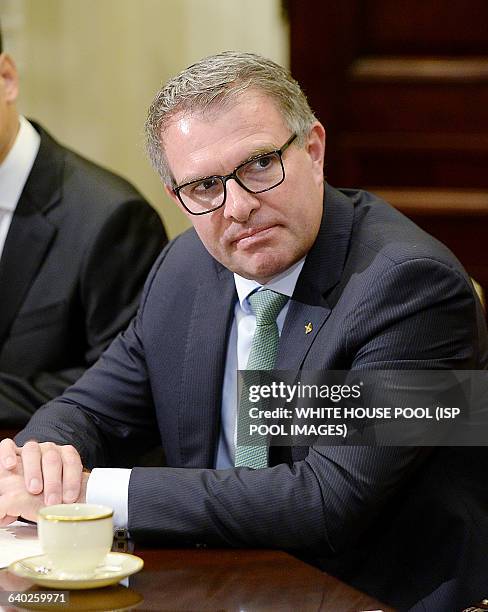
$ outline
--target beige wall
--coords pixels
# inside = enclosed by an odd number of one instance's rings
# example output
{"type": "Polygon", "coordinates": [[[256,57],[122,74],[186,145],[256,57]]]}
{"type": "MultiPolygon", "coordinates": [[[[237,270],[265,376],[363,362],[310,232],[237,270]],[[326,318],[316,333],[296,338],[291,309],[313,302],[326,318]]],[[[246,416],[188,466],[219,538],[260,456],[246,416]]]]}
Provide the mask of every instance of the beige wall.
{"type": "Polygon", "coordinates": [[[171,237],[188,226],[186,219],[164,195],[158,178],[149,166],[143,151],[142,127],[148,105],[162,81],[204,55],[227,49],[256,51],[286,65],[288,61],[288,32],[281,14],[281,0],[0,0],[0,13],[6,46],[18,63],[21,79],[20,110],[44,124],[58,139],[85,155],[129,178],[162,213],[171,237]]]}

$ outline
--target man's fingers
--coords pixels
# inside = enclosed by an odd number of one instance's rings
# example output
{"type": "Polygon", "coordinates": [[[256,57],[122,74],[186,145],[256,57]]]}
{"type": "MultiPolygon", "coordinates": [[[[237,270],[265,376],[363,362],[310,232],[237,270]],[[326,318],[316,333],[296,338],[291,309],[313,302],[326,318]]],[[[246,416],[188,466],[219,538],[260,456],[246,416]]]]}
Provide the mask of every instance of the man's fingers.
{"type": "Polygon", "coordinates": [[[40,444],[34,441],[28,441],[22,448],[22,461],[24,473],[24,480],[26,488],[30,494],[38,494],[42,492],[43,488],[42,461],[42,454],[40,444]]]}
{"type": "Polygon", "coordinates": [[[0,527],[5,526],[15,521],[20,516],[28,520],[36,521],[38,510],[42,505],[42,496],[32,496],[25,491],[23,480],[19,474],[10,479],[8,491],[0,496],[0,527]]]}
{"type": "Polygon", "coordinates": [[[64,503],[72,503],[78,500],[80,493],[83,467],[80,456],[74,447],[68,445],[60,447],[62,459],[63,479],[62,495],[64,503]]]}
{"type": "MultiPolygon", "coordinates": [[[[13,456],[17,467],[19,476],[23,477],[27,492],[34,495],[43,494],[45,505],[51,505],[61,503],[73,503],[79,498],[81,490],[83,468],[80,456],[74,447],[68,445],[60,446],[50,442],[40,443],[33,441],[27,442],[20,450],[11,439],[5,439],[0,444],[0,467],[11,464],[8,458],[13,456]],[[18,455],[22,456],[20,461],[18,455]]],[[[4,518],[0,515],[0,521],[4,518]]]]}
{"type": "Polygon", "coordinates": [[[63,446],[59,446],[49,443],[41,443],[42,461],[42,470],[44,485],[44,500],[47,506],[60,503],[73,503],[78,499],[80,492],[83,466],[79,455],[75,448],[69,445],[63,446]]]}
{"type": "Polygon", "coordinates": [[[17,463],[17,456],[18,448],[13,440],[8,438],[4,438],[0,443],[0,465],[5,469],[10,470],[14,469],[17,463]]]}
{"type": "Polygon", "coordinates": [[[40,443],[33,441],[29,441],[20,449],[16,447],[12,440],[6,440],[1,443],[0,454],[0,527],[6,526],[21,516],[29,520],[36,520],[38,510],[43,504],[50,505],[62,503],[73,503],[79,498],[81,490],[83,472],[81,459],[77,451],[71,446],[59,446],[50,442],[40,443]],[[14,469],[5,470],[2,461],[7,456],[13,453],[16,461],[14,469]]]}
{"type": "Polygon", "coordinates": [[[60,448],[53,444],[44,442],[42,450],[42,456],[41,460],[44,485],[44,504],[49,505],[62,503],[62,460],[60,448]]]}
{"type": "Polygon", "coordinates": [[[15,517],[13,516],[6,515],[2,518],[0,518],[0,528],[3,527],[5,527],[14,522],[19,518],[16,515],[15,517]]]}

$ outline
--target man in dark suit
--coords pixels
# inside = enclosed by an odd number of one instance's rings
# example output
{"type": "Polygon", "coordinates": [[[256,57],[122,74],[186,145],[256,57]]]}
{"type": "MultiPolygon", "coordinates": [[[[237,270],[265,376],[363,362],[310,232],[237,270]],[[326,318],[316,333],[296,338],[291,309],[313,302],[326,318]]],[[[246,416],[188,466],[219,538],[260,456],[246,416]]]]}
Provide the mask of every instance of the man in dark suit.
{"type": "Polygon", "coordinates": [[[346,446],[274,447],[263,453],[236,442],[237,368],[293,370],[412,370],[480,369],[487,363],[487,338],[483,315],[468,277],[450,252],[378,198],[361,191],[336,190],[323,183],[325,134],[296,82],[277,64],[253,54],[224,53],[198,62],[170,81],[155,97],[147,122],[149,153],[172,198],[187,213],[195,228],[169,243],[148,278],[138,313],[127,329],[71,389],[39,411],[16,440],[0,443],[0,517],[5,525],[19,515],[33,519],[40,504],[87,499],[115,506],[115,523],[127,526],[134,539],[164,545],[279,547],[292,550],[393,605],[406,607],[429,597],[429,610],[449,610],[482,596],[484,559],[480,552],[488,537],[486,486],[479,486],[480,455],[448,449],[346,446]],[[162,441],[168,467],[125,470],[107,469],[125,463],[128,447],[135,453],[156,440],[162,441]],[[476,572],[468,572],[468,551],[476,561],[476,572]],[[465,465],[470,471],[471,484],[461,473],[465,465]]]}
{"type": "Polygon", "coordinates": [[[0,406],[0,427],[21,428],[38,407],[59,394],[93,364],[119,331],[125,328],[135,312],[146,275],[166,241],[164,229],[157,214],[129,183],[61,146],[39,126],[18,115],[15,105],[18,89],[17,73],[12,59],[2,51],[0,35],[0,406]]]}

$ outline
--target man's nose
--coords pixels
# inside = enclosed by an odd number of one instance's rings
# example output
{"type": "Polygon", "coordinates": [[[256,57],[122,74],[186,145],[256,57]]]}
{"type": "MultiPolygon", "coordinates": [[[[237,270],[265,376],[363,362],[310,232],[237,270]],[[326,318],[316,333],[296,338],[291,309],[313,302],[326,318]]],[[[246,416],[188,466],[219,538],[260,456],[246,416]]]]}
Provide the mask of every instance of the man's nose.
{"type": "Polygon", "coordinates": [[[257,196],[248,192],[238,184],[235,180],[231,179],[226,184],[227,191],[226,200],[224,207],[224,217],[228,219],[233,219],[237,222],[243,223],[247,221],[251,215],[252,211],[260,207],[260,203],[257,196]]]}

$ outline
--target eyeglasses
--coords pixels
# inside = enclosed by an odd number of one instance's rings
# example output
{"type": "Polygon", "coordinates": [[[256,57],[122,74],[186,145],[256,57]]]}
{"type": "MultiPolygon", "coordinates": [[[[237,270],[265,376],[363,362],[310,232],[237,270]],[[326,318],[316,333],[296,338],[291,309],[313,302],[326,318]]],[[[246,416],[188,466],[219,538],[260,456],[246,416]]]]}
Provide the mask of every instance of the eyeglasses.
{"type": "Polygon", "coordinates": [[[223,176],[217,175],[210,176],[183,184],[174,188],[173,191],[187,211],[194,215],[201,215],[213,212],[225,204],[227,192],[226,185],[230,179],[234,179],[243,189],[252,194],[256,194],[271,190],[281,184],[285,178],[285,171],[282,158],[283,154],[296,138],[298,134],[294,133],[280,149],[258,155],[236,167],[232,173],[223,176]]]}

